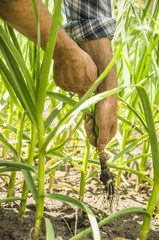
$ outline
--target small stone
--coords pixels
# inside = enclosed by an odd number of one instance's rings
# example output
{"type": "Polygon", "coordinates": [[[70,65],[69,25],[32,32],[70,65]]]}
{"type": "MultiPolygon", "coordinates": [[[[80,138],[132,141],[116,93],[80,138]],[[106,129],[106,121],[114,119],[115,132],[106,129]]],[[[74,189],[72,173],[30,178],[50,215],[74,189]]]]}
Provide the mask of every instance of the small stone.
{"type": "Polygon", "coordinates": [[[59,236],[58,236],[54,239],[57,240],[63,240],[63,238],[59,236]]]}

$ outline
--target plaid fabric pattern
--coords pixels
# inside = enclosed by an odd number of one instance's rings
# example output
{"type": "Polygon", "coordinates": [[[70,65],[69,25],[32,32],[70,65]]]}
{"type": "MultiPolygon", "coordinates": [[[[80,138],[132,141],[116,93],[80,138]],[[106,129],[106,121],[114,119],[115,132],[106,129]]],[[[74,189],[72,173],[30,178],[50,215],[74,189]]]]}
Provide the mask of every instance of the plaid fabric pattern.
{"type": "Polygon", "coordinates": [[[105,37],[112,39],[115,31],[115,27],[116,23],[114,19],[112,18],[111,13],[111,0],[62,0],[64,1],[64,5],[67,22],[64,26],[63,26],[68,35],[75,41],[93,40],[94,39],[105,37]]]}

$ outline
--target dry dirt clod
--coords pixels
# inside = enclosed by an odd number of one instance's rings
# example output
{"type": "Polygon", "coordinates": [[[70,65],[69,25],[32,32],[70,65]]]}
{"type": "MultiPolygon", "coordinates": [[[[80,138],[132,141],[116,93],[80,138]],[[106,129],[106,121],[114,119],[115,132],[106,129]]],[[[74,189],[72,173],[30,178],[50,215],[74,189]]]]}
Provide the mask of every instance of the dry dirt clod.
{"type": "Polygon", "coordinates": [[[63,240],[63,238],[59,236],[56,236],[58,237],[54,240],[63,240]]]}

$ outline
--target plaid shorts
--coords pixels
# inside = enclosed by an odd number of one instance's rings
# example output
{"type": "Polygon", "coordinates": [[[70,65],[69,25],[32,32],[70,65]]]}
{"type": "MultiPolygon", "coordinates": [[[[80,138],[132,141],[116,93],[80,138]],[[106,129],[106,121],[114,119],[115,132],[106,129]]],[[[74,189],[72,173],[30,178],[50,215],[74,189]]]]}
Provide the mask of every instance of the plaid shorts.
{"type": "Polygon", "coordinates": [[[94,39],[105,37],[112,39],[114,34],[115,30],[116,21],[112,18],[111,11],[111,0],[63,0],[67,22],[64,26],[63,26],[68,35],[75,41],[93,40],[94,39]]]}

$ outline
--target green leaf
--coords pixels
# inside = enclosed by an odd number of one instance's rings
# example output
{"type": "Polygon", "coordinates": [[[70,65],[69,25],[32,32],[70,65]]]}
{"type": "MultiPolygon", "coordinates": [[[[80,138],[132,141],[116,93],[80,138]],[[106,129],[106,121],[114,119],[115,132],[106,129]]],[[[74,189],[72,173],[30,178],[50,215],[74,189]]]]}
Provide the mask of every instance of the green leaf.
{"type": "Polygon", "coordinates": [[[144,134],[144,130],[143,132],[142,128],[140,128],[135,124],[134,124],[126,119],[120,115],[118,115],[118,119],[122,121],[120,122],[122,122],[129,126],[130,127],[134,128],[136,131],[142,135],[144,134]]]}
{"type": "Polygon", "coordinates": [[[0,203],[4,203],[17,201],[18,200],[23,201],[23,199],[18,197],[11,197],[4,199],[0,199],[0,203]]]}
{"type": "Polygon", "coordinates": [[[122,157],[124,154],[128,153],[134,149],[136,148],[143,143],[143,142],[148,140],[149,135],[147,133],[143,135],[139,138],[134,140],[134,142],[129,145],[124,149],[120,152],[118,153],[114,156],[108,160],[109,163],[114,162],[118,159],[122,157]]]}
{"type": "Polygon", "coordinates": [[[126,171],[127,172],[132,173],[136,175],[141,177],[142,178],[146,181],[153,185],[154,185],[154,181],[147,176],[140,172],[131,168],[122,166],[120,165],[108,163],[109,168],[117,169],[126,171]]]}
{"type": "Polygon", "coordinates": [[[21,69],[21,70],[23,73],[25,77],[27,83],[27,87],[31,93],[33,97],[34,101],[36,98],[35,99],[36,93],[36,91],[34,83],[31,77],[24,61],[21,55],[17,49],[14,45],[10,40],[7,34],[3,29],[1,25],[0,28],[0,36],[3,40],[3,44],[4,42],[6,47],[7,47],[9,53],[10,52],[14,59],[16,63],[21,69]]]}
{"type": "Polygon", "coordinates": [[[57,200],[64,202],[70,203],[79,208],[83,211],[85,211],[87,213],[91,226],[92,231],[93,233],[93,237],[95,240],[99,240],[101,239],[98,226],[96,219],[93,213],[89,208],[79,201],[71,197],[60,194],[54,194],[48,193],[50,194],[46,194],[45,197],[57,200]]]}
{"type": "MultiPolygon", "coordinates": [[[[5,123],[0,121],[0,127],[5,128],[3,129],[7,129],[15,133],[16,135],[17,131],[17,128],[12,126],[13,125],[7,124],[5,123]]],[[[23,139],[28,140],[29,143],[30,141],[30,136],[28,134],[24,133],[23,134],[23,139]]]]}
{"type": "Polygon", "coordinates": [[[52,18],[52,22],[48,40],[41,68],[40,80],[39,85],[37,99],[37,115],[42,114],[43,111],[46,94],[46,92],[48,81],[48,77],[51,63],[53,55],[56,39],[56,37],[58,26],[61,9],[61,6],[62,0],[57,1],[59,2],[55,2],[55,10],[52,18]]]}
{"type": "Polygon", "coordinates": [[[71,98],[59,93],[53,92],[47,92],[47,96],[51,98],[56,99],[62,101],[62,102],[70,105],[70,106],[74,106],[77,102],[71,98]]]}
{"type": "Polygon", "coordinates": [[[70,158],[72,155],[73,154],[66,156],[65,155],[64,159],[63,159],[59,161],[54,164],[53,165],[52,167],[48,168],[45,172],[45,174],[48,174],[49,172],[58,168],[62,165],[66,163],[70,158]]]}
{"type": "Polygon", "coordinates": [[[154,121],[153,116],[149,99],[145,89],[143,87],[139,86],[136,87],[141,99],[144,110],[145,115],[147,123],[148,128],[149,138],[151,146],[152,154],[153,163],[154,175],[154,181],[159,184],[159,179],[158,175],[159,171],[159,149],[157,136],[154,121]]]}
{"type": "MultiPolygon", "coordinates": [[[[57,151],[56,151],[54,152],[55,156],[57,156],[64,159],[61,159],[63,160],[58,161],[51,166],[53,167],[49,167],[49,168],[45,170],[45,175],[52,171],[53,170],[55,170],[64,164],[69,160],[72,155],[73,154],[66,156],[63,154],[57,151]]],[[[39,176],[35,176],[34,179],[34,181],[36,181],[38,177],[39,176]]]]}
{"type": "MultiPolygon", "coordinates": [[[[19,111],[23,110],[22,109],[22,108],[18,100],[16,95],[11,86],[9,83],[9,82],[3,72],[0,70],[0,73],[2,77],[2,80],[11,98],[19,111]]],[[[0,65],[2,65],[1,62],[0,65]]]]}
{"type": "Polygon", "coordinates": [[[47,130],[49,126],[50,126],[53,121],[61,111],[64,107],[66,105],[62,103],[59,103],[54,109],[51,113],[47,118],[44,123],[45,129],[46,130],[47,130]]]}
{"type": "Polygon", "coordinates": [[[47,152],[47,154],[48,154],[55,151],[56,150],[60,148],[66,144],[70,139],[72,136],[76,131],[80,125],[83,119],[82,117],[79,122],[76,124],[75,128],[71,131],[69,135],[64,141],[57,145],[55,145],[55,146],[50,148],[47,152]]]}
{"type": "MultiPolygon", "coordinates": [[[[140,208],[136,207],[132,207],[130,208],[126,208],[128,209],[121,210],[117,212],[112,214],[100,222],[98,224],[99,227],[101,227],[111,221],[117,218],[127,214],[136,213],[140,213],[144,214],[149,215],[147,212],[140,208]]],[[[91,232],[91,228],[89,228],[80,233],[70,239],[71,240],[76,240],[83,239],[81,238],[87,235],[87,234],[91,232]]]]}
{"type": "MultiPolygon", "coordinates": [[[[4,174],[2,173],[6,172],[19,171],[21,171],[21,169],[16,169],[13,167],[1,167],[0,169],[0,173],[4,174]]],[[[9,174],[9,176],[10,176],[10,175],[9,174]]]]}
{"type": "Polygon", "coordinates": [[[28,171],[32,171],[37,174],[38,170],[36,167],[23,163],[16,162],[12,162],[5,160],[0,160],[0,166],[14,167],[16,169],[23,169],[28,171]]]}
{"type": "Polygon", "coordinates": [[[24,179],[28,187],[28,188],[32,194],[33,197],[36,202],[37,200],[37,190],[35,186],[34,180],[30,172],[23,169],[22,170],[22,174],[23,172],[24,179]]]}
{"type": "Polygon", "coordinates": [[[133,112],[142,124],[147,132],[147,126],[143,117],[141,114],[142,113],[140,113],[133,107],[127,102],[122,98],[119,96],[118,95],[119,100],[125,103],[129,110],[133,112]]]}
{"type": "Polygon", "coordinates": [[[17,96],[23,107],[27,112],[27,113],[32,121],[33,121],[35,125],[37,125],[36,112],[36,110],[34,102],[31,94],[30,93],[28,88],[22,75],[18,65],[13,57],[10,52],[5,43],[0,39],[0,48],[7,63],[9,67],[9,71],[1,59],[0,60],[0,66],[2,71],[9,83],[12,87],[14,91],[17,96]]]}
{"type": "Polygon", "coordinates": [[[0,176],[5,176],[10,177],[10,175],[5,173],[0,173],[0,176]]]}
{"type": "Polygon", "coordinates": [[[43,218],[45,219],[46,231],[46,240],[55,240],[55,236],[53,228],[51,222],[48,218],[43,218]]]}
{"type": "Polygon", "coordinates": [[[17,152],[13,146],[9,143],[7,138],[5,137],[0,133],[0,140],[13,154],[13,155],[18,162],[18,156],[17,152]]]}

